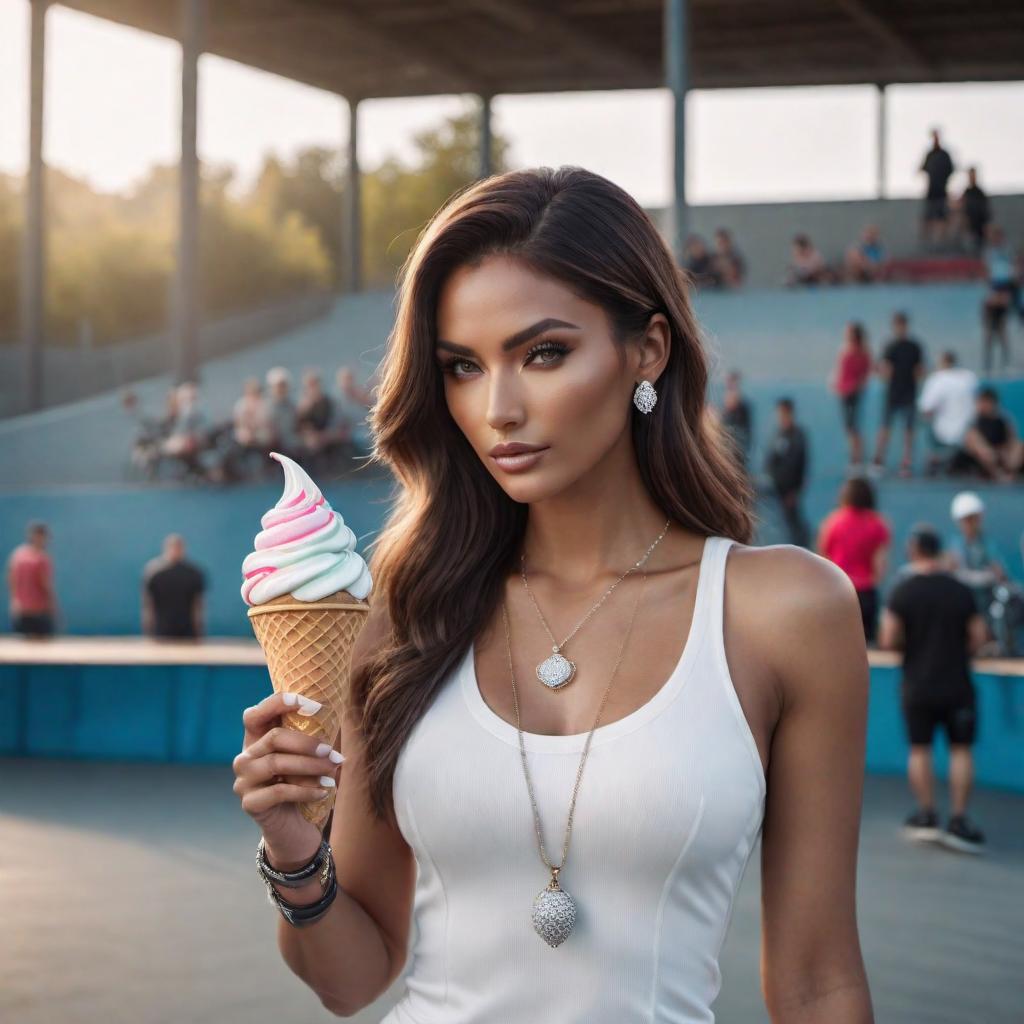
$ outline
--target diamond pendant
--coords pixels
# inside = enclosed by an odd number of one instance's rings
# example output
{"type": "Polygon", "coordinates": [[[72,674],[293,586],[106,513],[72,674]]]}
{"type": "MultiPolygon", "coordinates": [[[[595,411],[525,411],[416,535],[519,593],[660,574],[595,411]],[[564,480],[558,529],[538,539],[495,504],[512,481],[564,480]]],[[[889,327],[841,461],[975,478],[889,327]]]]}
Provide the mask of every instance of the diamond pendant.
{"type": "Polygon", "coordinates": [[[559,886],[556,873],[558,869],[554,869],[550,883],[536,895],[533,906],[532,919],[534,929],[552,949],[557,947],[568,937],[574,926],[576,918],[576,906],[570,895],[559,886]]]}
{"type": "Polygon", "coordinates": [[[557,648],[552,648],[555,652],[537,666],[536,673],[539,680],[551,689],[557,689],[567,684],[572,678],[576,668],[575,664],[567,659],[558,652],[557,648]]]}

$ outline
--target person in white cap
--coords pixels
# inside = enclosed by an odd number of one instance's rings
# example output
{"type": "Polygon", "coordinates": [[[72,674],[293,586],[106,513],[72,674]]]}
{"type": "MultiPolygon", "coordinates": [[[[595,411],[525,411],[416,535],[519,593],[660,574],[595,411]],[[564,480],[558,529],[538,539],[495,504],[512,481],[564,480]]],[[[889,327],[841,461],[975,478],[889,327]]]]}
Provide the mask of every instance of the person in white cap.
{"type": "Polygon", "coordinates": [[[951,516],[959,531],[950,539],[947,565],[957,578],[972,590],[979,611],[992,627],[990,608],[995,587],[1008,579],[1003,555],[995,541],[985,535],[983,527],[984,503],[975,491],[962,491],[955,496],[951,504],[951,516]]]}

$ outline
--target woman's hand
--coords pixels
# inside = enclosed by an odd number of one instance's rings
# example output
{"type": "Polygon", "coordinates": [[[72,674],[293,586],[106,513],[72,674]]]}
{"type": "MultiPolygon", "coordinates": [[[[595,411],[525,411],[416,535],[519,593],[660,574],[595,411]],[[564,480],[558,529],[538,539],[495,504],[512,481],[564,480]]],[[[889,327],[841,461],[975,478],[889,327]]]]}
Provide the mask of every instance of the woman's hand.
{"type": "Polygon", "coordinates": [[[275,693],[243,712],[244,738],[242,751],[234,758],[232,766],[236,776],[233,790],[241,799],[242,808],[262,829],[268,859],[277,869],[286,870],[307,863],[319,847],[322,836],[319,828],[302,816],[296,804],[326,797],[330,789],[336,787],[343,756],[315,738],[281,724],[281,716],[296,706],[286,703],[286,694],[275,693]]]}

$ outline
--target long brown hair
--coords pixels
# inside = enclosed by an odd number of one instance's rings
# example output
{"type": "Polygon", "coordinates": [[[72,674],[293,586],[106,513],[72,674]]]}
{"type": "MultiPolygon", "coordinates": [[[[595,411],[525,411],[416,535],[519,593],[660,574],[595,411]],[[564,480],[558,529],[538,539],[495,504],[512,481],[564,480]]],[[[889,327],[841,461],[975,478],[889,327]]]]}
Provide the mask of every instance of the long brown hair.
{"type": "Polygon", "coordinates": [[[732,441],[705,408],[708,359],[688,297],[689,283],[650,218],[628,193],[601,176],[575,166],[513,171],[481,180],[454,194],[423,229],[400,274],[395,323],[380,368],[378,398],[369,418],[374,446],[369,460],[389,466],[398,481],[393,506],[369,562],[375,586],[371,601],[387,601],[391,635],[353,671],[350,694],[365,745],[368,787],[373,812],[382,819],[392,813],[393,773],[403,744],[445,680],[498,607],[508,574],[516,568],[529,507],[509,498],[482,463],[448,411],[442,375],[435,358],[437,300],[444,280],[457,268],[496,253],[515,258],[534,272],[554,277],[606,311],[616,343],[622,345],[645,329],[652,314],[661,310],[672,328],[668,365],[655,384],[659,399],[650,415],[633,408],[631,431],[642,479],[665,516],[701,535],[721,534],[747,544],[753,532],[752,492],[732,441]]]}

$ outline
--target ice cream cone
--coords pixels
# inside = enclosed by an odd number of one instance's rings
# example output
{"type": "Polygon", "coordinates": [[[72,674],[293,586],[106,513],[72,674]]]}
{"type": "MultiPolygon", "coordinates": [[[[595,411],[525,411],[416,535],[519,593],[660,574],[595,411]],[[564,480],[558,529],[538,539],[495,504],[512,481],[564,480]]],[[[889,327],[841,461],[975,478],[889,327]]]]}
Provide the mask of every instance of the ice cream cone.
{"type": "MultiPolygon", "coordinates": [[[[354,644],[367,619],[369,604],[344,590],[314,601],[301,601],[287,594],[250,608],[247,613],[256,636],[266,656],[268,668],[275,692],[295,692],[323,704],[322,709],[310,717],[289,711],[282,717],[283,724],[337,748],[354,644]]],[[[334,805],[336,790],[329,790],[327,798],[298,804],[302,816],[321,829],[334,805]]]]}

